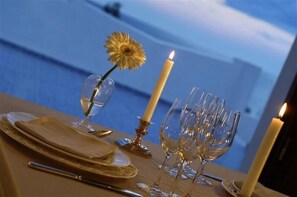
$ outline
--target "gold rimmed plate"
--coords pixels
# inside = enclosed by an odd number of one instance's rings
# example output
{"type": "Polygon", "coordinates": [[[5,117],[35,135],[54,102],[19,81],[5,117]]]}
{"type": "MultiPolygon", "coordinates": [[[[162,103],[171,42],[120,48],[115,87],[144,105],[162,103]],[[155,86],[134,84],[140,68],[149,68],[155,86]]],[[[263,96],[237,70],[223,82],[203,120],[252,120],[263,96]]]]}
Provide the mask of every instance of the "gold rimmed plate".
{"type": "Polygon", "coordinates": [[[23,135],[32,140],[52,150],[56,151],[74,158],[77,159],[96,164],[101,165],[111,166],[120,167],[128,166],[130,164],[130,160],[122,151],[118,150],[116,150],[114,154],[112,156],[104,158],[105,159],[95,159],[97,160],[90,159],[73,154],[53,146],[37,138],[17,127],[15,124],[16,121],[29,121],[38,118],[38,117],[39,116],[28,113],[22,112],[11,112],[6,115],[8,121],[14,129],[15,129],[23,135]]]}
{"type": "Polygon", "coordinates": [[[103,176],[115,178],[131,178],[137,175],[138,169],[130,163],[128,166],[120,167],[118,166],[100,165],[83,160],[73,158],[71,155],[64,154],[59,151],[55,151],[31,139],[24,136],[17,130],[6,120],[2,119],[7,117],[5,114],[0,114],[0,130],[5,134],[19,143],[36,152],[40,154],[56,161],[63,164],[91,173],[103,176]]]}

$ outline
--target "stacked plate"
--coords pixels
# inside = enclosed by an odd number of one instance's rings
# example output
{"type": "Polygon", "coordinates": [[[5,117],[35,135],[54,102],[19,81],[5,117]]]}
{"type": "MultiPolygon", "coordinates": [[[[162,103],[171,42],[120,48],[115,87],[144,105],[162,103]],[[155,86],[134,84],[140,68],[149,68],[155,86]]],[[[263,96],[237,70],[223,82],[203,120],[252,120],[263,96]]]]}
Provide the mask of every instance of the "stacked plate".
{"type": "Polygon", "coordinates": [[[13,112],[0,116],[1,121],[0,124],[0,130],[13,139],[32,150],[37,152],[56,161],[78,169],[86,171],[92,173],[104,176],[116,178],[130,178],[134,177],[137,173],[137,168],[131,164],[130,160],[124,153],[117,149],[114,153],[109,156],[105,157],[101,159],[93,159],[81,156],[64,150],[58,147],[52,145],[32,135],[28,132],[16,126],[16,121],[22,121],[26,122],[31,121],[38,118],[38,117],[32,114],[21,112],[13,112]]]}

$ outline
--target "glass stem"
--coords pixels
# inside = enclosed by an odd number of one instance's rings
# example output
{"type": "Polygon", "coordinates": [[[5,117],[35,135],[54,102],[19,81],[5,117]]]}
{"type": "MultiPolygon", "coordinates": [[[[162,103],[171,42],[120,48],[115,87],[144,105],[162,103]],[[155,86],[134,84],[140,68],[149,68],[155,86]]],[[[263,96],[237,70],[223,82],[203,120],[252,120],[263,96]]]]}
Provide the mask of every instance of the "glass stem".
{"type": "Polygon", "coordinates": [[[80,127],[81,126],[84,126],[84,124],[87,128],[89,124],[89,120],[90,118],[91,117],[87,116],[79,122],[80,127]]]}
{"type": "Polygon", "coordinates": [[[183,170],[184,159],[179,156],[180,157],[178,165],[178,172],[175,178],[171,189],[169,195],[169,197],[173,196],[173,194],[174,194],[177,187],[179,181],[182,174],[183,170]]]}
{"type": "Polygon", "coordinates": [[[103,82],[112,72],[114,70],[117,68],[117,64],[113,66],[108,72],[103,75],[103,76],[96,85],[91,96],[90,101],[90,105],[86,113],[85,114],[86,116],[90,116],[89,115],[94,105],[94,99],[96,95],[99,90],[100,85],[103,83],[103,82]]]}
{"type": "Polygon", "coordinates": [[[201,164],[197,170],[195,176],[193,180],[190,188],[188,192],[185,197],[190,197],[195,185],[196,184],[198,180],[200,175],[202,174],[204,167],[207,162],[207,161],[202,159],[201,162],[201,164]]]}
{"type": "Polygon", "coordinates": [[[150,186],[150,190],[153,188],[158,187],[160,183],[163,172],[166,165],[172,154],[170,153],[166,155],[164,160],[162,164],[160,170],[159,168],[159,172],[158,176],[151,187],[150,186]]]}
{"type": "Polygon", "coordinates": [[[179,157],[177,157],[175,162],[172,168],[170,169],[169,174],[172,176],[176,176],[176,175],[178,171],[179,157]]]}

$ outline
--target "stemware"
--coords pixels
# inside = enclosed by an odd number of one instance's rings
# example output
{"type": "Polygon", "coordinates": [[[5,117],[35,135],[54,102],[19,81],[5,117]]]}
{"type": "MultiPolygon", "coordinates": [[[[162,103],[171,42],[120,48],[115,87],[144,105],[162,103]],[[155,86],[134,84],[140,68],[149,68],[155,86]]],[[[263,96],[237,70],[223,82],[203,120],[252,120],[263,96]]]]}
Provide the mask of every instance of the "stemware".
{"type": "MultiPolygon", "coordinates": [[[[207,110],[203,112],[211,116],[212,120],[212,128],[216,127],[216,126],[218,123],[219,118],[221,114],[224,110],[225,102],[225,100],[219,97],[217,97],[212,101],[214,102],[209,102],[208,105],[204,106],[204,110],[205,109],[207,110]]],[[[196,173],[197,172],[188,165],[185,165],[184,168],[184,174],[189,178],[194,179],[196,173]]],[[[211,186],[212,184],[212,183],[204,178],[203,174],[200,174],[200,175],[197,182],[200,184],[211,186]]]]}
{"type": "Polygon", "coordinates": [[[240,113],[224,109],[224,112],[220,113],[218,118],[213,119],[212,124],[208,129],[203,132],[196,132],[195,139],[197,142],[197,146],[198,156],[200,160],[201,165],[196,172],[194,179],[193,179],[191,187],[186,196],[190,197],[195,184],[200,176],[203,172],[204,167],[207,162],[214,160],[226,153],[230,148],[232,144],[235,135],[237,131],[237,127],[239,122],[240,117],[240,113]]]}
{"type": "Polygon", "coordinates": [[[100,131],[96,131],[92,126],[89,121],[90,117],[97,115],[108,102],[110,98],[115,87],[114,81],[110,78],[106,78],[105,80],[101,80],[101,76],[97,74],[92,74],[86,78],[83,84],[80,101],[82,109],[85,115],[85,118],[78,122],[75,122],[71,124],[83,131],[91,133],[97,132],[101,132],[100,131]]]}
{"type": "Polygon", "coordinates": [[[159,184],[160,186],[161,177],[164,171],[164,169],[167,163],[172,155],[177,153],[178,151],[178,143],[182,125],[182,113],[184,109],[184,103],[180,99],[176,99],[167,113],[161,125],[160,132],[160,139],[162,147],[166,155],[159,170],[159,174],[151,186],[148,185],[144,183],[139,183],[136,185],[147,193],[152,196],[168,196],[168,194],[160,189],[159,184]]]}
{"type": "MultiPolygon", "coordinates": [[[[185,102],[185,104],[183,109],[181,112],[181,117],[182,124],[185,122],[186,118],[193,110],[193,109],[201,104],[206,101],[203,100],[207,98],[207,97],[205,92],[201,89],[196,87],[193,87],[186,99],[185,102]]],[[[170,175],[175,177],[177,175],[178,169],[179,157],[177,157],[177,159],[175,163],[172,167],[166,166],[165,166],[164,170],[170,175]]],[[[187,176],[182,174],[181,177],[182,179],[186,179],[187,177],[187,176]]],[[[186,163],[183,165],[188,166],[186,163]]],[[[209,99],[210,101],[210,97],[208,97],[209,99]]],[[[215,97],[212,98],[215,99],[215,97]]]]}
{"type": "MultiPolygon", "coordinates": [[[[218,111],[223,109],[225,101],[222,99],[197,87],[193,87],[186,99],[185,106],[185,107],[183,111],[183,117],[186,118],[188,113],[197,113],[195,118],[199,118],[202,114],[202,112],[205,113],[215,107],[218,111]]],[[[196,171],[190,167],[190,165],[186,162],[184,162],[183,167],[183,173],[181,176],[182,180],[188,177],[193,179],[196,173],[196,171]]],[[[177,160],[175,164],[172,168],[168,169],[166,169],[166,172],[172,176],[176,176],[178,171],[177,166],[179,161],[177,160]]],[[[199,177],[199,183],[209,185],[212,184],[208,181],[202,176],[199,177]]]]}
{"type": "MultiPolygon", "coordinates": [[[[198,141],[196,136],[200,133],[204,132],[210,128],[214,119],[213,107],[211,106],[215,105],[215,102],[209,102],[209,105],[197,105],[191,110],[187,116],[183,125],[182,126],[182,131],[180,135],[179,142],[179,147],[178,152],[179,160],[177,165],[178,167],[178,171],[171,189],[169,196],[180,196],[175,193],[178,183],[184,171],[184,167],[192,163],[195,159],[199,157],[198,141]]],[[[204,98],[202,103],[204,104],[208,102],[206,98],[208,97],[204,98]]]]}

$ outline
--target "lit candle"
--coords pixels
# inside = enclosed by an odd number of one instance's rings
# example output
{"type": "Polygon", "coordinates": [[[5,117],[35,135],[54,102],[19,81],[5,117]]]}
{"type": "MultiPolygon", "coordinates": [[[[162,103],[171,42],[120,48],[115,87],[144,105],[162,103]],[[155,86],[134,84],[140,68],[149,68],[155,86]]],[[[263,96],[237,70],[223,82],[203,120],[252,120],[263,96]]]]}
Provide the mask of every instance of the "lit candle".
{"type": "Polygon", "coordinates": [[[283,115],[286,109],[287,104],[285,103],[282,107],[279,113],[279,117],[277,118],[273,118],[268,128],[260,146],[251,166],[246,177],[240,192],[243,197],[250,197],[252,194],[255,186],[257,182],[263,168],[271,150],[280,130],[282,127],[283,123],[280,119],[283,115]]]}
{"type": "Polygon", "coordinates": [[[159,99],[164,87],[166,82],[174,63],[174,61],[172,60],[174,56],[174,51],[172,51],[169,56],[169,58],[165,61],[162,72],[161,73],[158,81],[155,87],[153,92],[146,109],[142,118],[142,120],[149,122],[150,122],[152,116],[159,99]]]}

